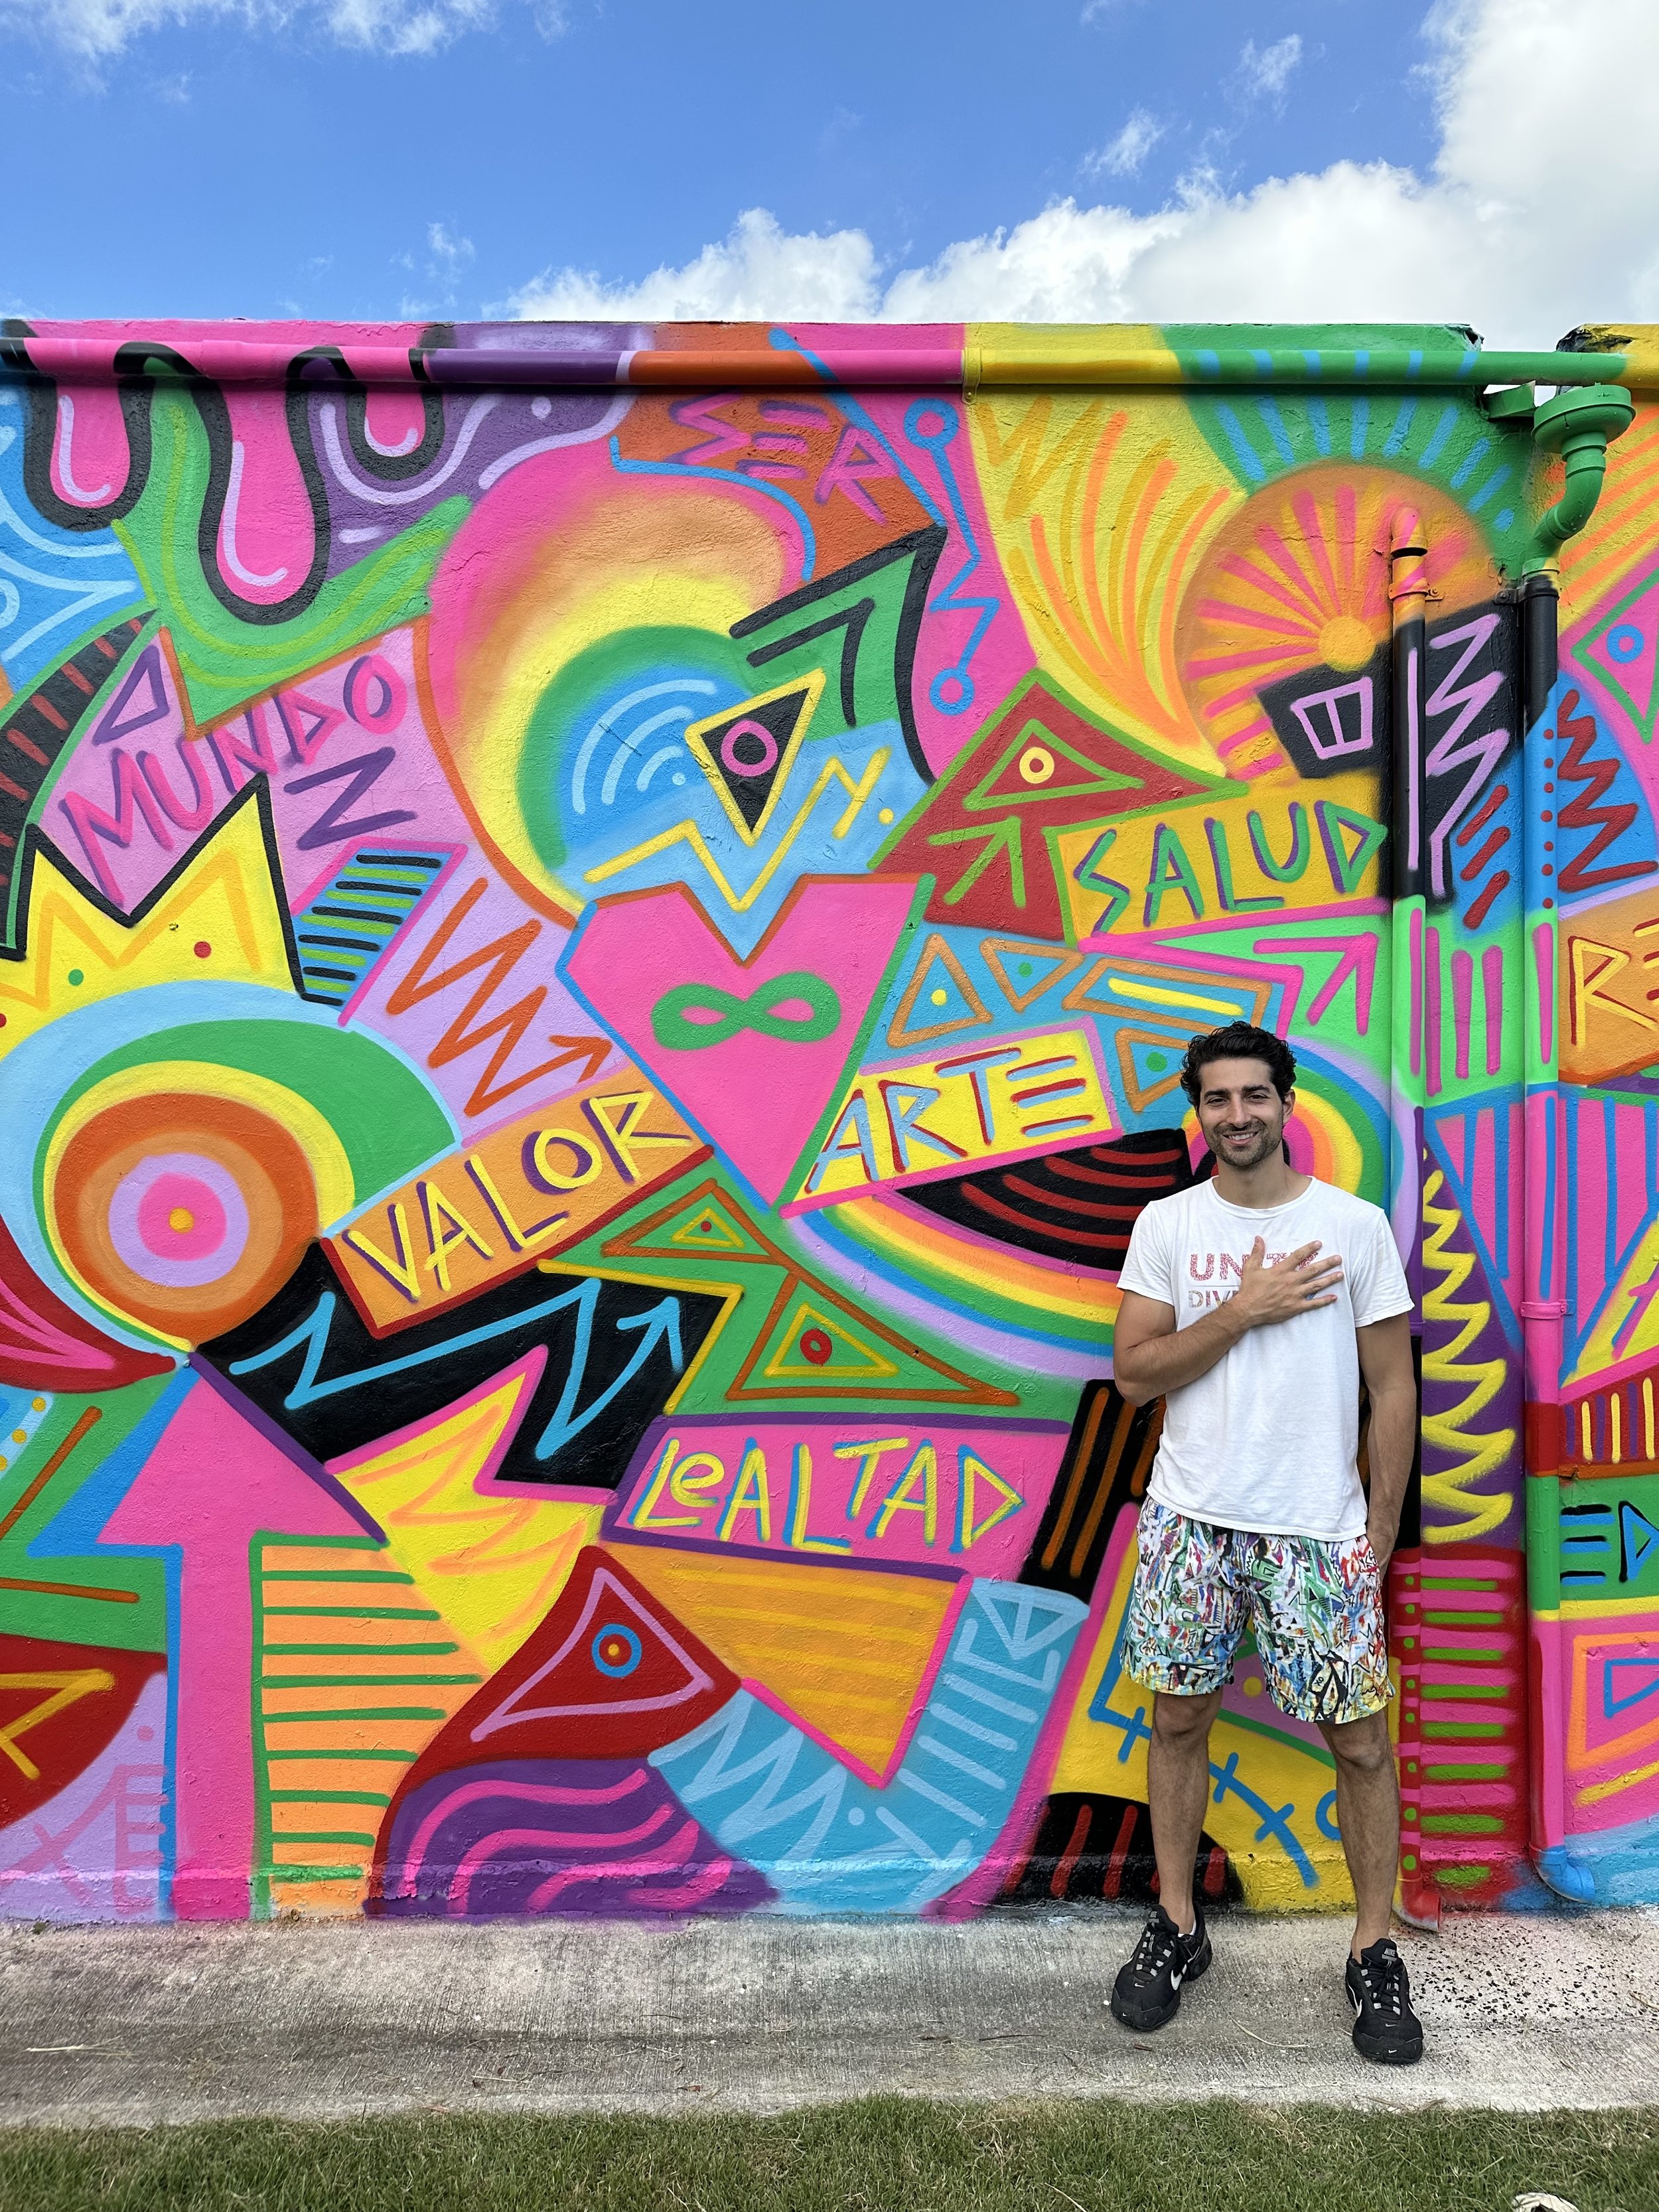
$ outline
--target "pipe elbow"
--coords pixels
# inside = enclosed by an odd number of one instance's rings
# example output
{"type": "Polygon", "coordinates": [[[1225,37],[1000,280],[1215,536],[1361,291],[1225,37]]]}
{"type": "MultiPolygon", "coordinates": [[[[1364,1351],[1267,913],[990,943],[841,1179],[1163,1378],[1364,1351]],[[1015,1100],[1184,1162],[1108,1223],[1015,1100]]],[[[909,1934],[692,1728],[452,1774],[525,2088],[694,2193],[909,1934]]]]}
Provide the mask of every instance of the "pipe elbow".
{"type": "Polygon", "coordinates": [[[1605,476],[1607,445],[1628,427],[1634,412],[1630,392],[1613,385],[1559,392],[1539,410],[1534,425],[1534,444],[1544,452],[1561,453],[1565,478],[1562,496],[1535,522],[1523,563],[1523,574],[1550,568],[1562,546],[1587,526],[1595,509],[1605,476]]]}

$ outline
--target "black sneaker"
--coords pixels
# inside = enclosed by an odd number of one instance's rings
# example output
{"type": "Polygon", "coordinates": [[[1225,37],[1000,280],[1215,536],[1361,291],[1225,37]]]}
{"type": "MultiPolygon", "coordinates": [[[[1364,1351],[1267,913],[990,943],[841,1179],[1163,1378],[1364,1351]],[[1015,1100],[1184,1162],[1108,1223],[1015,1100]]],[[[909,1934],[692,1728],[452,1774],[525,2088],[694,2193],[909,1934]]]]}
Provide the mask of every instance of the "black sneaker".
{"type": "Polygon", "coordinates": [[[1199,1978],[1211,1965],[1212,1956],[1201,1909],[1197,1909],[1194,1929],[1189,1936],[1182,1935],[1161,1905],[1148,1921],[1133,1954],[1118,1973],[1109,2004],[1111,2014],[1127,2028],[1146,2033],[1165,2026],[1178,2012],[1183,1983],[1199,1978]]]}
{"type": "Polygon", "coordinates": [[[1364,1950],[1358,1962],[1350,1955],[1346,1972],[1346,1991],[1356,2014],[1352,2037],[1356,2049],[1364,2058],[1384,2064],[1407,2065],[1419,2062],[1424,2051],[1421,2026],[1411,2007],[1407,1970],[1393,1941],[1385,1936],[1364,1950]]]}

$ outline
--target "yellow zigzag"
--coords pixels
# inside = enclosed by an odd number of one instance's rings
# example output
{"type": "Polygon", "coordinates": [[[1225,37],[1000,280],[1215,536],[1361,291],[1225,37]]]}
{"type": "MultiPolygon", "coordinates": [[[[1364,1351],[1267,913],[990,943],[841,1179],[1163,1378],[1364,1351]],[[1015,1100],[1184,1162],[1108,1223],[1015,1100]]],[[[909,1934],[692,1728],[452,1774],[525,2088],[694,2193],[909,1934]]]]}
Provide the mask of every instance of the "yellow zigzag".
{"type": "Polygon", "coordinates": [[[1422,1417],[1422,1439],[1449,1453],[1467,1452],[1462,1466],[1422,1479],[1423,1499],[1449,1512],[1462,1511],[1466,1516],[1452,1526],[1425,1531],[1431,1543],[1475,1540],[1501,1526],[1511,1506],[1509,1498],[1471,1495],[1472,1486],[1503,1465],[1516,1444],[1513,1428],[1483,1436],[1466,1434],[1465,1428],[1489,1404],[1504,1383],[1506,1363],[1501,1358],[1462,1365],[1460,1357],[1478,1340],[1492,1316],[1488,1302],[1453,1303],[1474,1268],[1474,1255],[1449,1249],[1449,1241],[1461,1218],[1455,1205],[1437,1208],[1433,1202],[1443,1187],[1444,1177],[1438,1170],[1427,1180],[1423,1191],[1424,1217],[1432,1226],[1424,1240],[1425,1319],[1462,1325],[1455,1339],[1431,1352],[1425,1331],[1423,1370],[1424,1379],[1467,1387],[1462,1401],[1451,1413],[1422,1417]],[[1441,1279],[1431,1289],[1427,1280],[1431,1271],[1441,1279]]]}

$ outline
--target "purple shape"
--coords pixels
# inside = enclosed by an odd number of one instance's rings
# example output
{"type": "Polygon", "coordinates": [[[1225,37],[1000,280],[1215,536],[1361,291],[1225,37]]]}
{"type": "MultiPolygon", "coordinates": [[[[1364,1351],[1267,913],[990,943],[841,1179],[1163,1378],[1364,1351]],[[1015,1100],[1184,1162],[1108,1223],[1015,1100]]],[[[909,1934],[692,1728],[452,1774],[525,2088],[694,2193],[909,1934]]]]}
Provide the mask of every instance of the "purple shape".
{"type": "Polygon", "coordinates": [[[657,1914],[744,1911],[771,1900],[773,1889],[754,1869],[731,1856],[686,1812],[662,1778],[641,1759],[605,1761],[506,1761],[471,1765],[434,1778],[394,1802],[381,1834],[376,1890],[365,1908],[373,1916],[472,1918],[548,1914],[637,1917],[657,1914]]]}
{"type": "Polygon", "coordinates": [[[627,394],[609,390],[532,393],[525,390],[423,392],[424,428],[406,452],[375,447],[368,429],[363,392],[319,384],[306,386],[306,422],[310,447],[309,471],[325,502],[329,527],[328,577],[332,577],[392,540],[440,502],[459,495],[474,501],[523,461],[538,453],[608,435],[629,404],[627,394]]]}

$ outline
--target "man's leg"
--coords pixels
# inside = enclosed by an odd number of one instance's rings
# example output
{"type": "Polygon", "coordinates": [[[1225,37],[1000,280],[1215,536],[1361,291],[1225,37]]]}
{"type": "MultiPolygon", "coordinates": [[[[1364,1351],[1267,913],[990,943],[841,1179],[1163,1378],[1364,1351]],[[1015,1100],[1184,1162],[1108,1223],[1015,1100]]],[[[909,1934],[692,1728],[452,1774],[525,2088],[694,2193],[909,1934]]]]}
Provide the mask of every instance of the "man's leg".
{"type": "Polygon", "coordinates": [[[1196,1923],[1192,1884],[1210,1781],[1208,1752],[1209,1733],[1223,1695],[1219,1689],[1195,1696],[1155,1691],[1152,1738],[1148,1749],[1148,1790],[1162,1906],[1182,1933],[1190,1933],[1196,1923]]]}
{"type": "Polygon", "coordinates": [[[1399,1792],[1385,1711],[1344,1723],[1322,1723],[1322,1731],[1335,1761],[1337,1810],[1343,1848],[1356,1895],[1358,1920],[1350,1954],[1353,1958],[1389,1933],[1399,1851],[1399,1792]]]}

